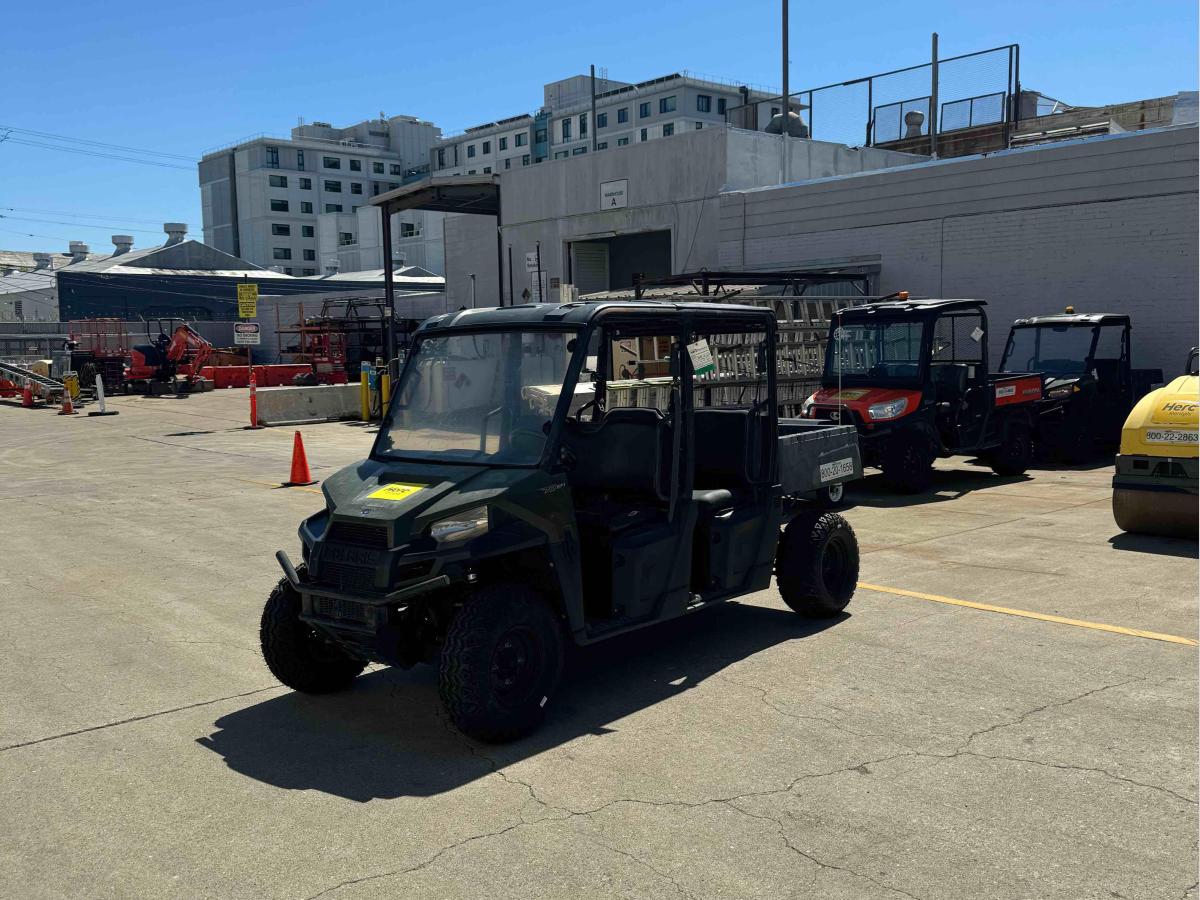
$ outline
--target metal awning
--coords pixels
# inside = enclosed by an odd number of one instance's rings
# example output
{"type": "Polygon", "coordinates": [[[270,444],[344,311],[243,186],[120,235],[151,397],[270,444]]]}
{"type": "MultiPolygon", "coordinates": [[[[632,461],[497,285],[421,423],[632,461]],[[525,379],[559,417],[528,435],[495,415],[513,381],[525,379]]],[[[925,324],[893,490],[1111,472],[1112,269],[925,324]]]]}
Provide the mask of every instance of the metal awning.
{"type": "Polygon", "coordinates": [[[480,214],[498,216],[500,211],[499,186],[497,175],[484,175],[430,176],[373,197],[369,202],[373,205],[384,207],[390,214],[412,209],[428,210],[449,213],[480,214]]]}

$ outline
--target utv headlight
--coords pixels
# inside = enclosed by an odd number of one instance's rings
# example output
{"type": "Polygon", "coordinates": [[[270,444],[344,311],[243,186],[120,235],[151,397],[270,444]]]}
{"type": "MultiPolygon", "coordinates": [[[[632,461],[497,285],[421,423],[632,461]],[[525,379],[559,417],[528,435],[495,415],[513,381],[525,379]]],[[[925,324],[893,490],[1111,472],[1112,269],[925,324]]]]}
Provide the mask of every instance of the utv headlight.
{"type": "Polygon", "coordinates": [[[434,523],[430,528],[430,536],[440,544],[462,542],[487,533],[489,526],[488,509],[485,505],[465,510],[434,523]]]}
{"type": "Polygon", "coordinates": [[[1048,399],[1060,399],[1065,398],[1076,392],[1080,391],[1078,384],[1068,384],[1066,385],[1061,385],[1051,389],[1047,393],[1048,399]]]}
{"type": "Polygon", "coordinates": [[[906,410],[908,406],[908,399],[903,397],[898,399],[882,403],[874,404],[868,407],[868,415],[873,420],[882,420],[893,419],[903,414],[906,410]]]}
{"type": "Polygon", "coordinates": [[[801,408],[801,417],[807,418],[811,415],[811,411],[814,405],[815,394],[808,396],[802,403],[801,408]]]}

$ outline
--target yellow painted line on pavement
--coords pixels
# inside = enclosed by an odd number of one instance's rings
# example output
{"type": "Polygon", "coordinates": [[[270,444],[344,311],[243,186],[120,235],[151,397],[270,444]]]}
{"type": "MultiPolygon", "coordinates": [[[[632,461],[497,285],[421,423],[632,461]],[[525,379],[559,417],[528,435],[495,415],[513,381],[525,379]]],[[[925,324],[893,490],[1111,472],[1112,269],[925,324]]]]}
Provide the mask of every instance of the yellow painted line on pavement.
{"type": "Polygon", "coordinates": [[[1065,625],[1154,640],[1191,646],[1199,646],[1200,642],[1191,638],[1082,620],[982,603],[954,598],[859,582],[857,586],[863,589],[917,599],[1065,625]]]}

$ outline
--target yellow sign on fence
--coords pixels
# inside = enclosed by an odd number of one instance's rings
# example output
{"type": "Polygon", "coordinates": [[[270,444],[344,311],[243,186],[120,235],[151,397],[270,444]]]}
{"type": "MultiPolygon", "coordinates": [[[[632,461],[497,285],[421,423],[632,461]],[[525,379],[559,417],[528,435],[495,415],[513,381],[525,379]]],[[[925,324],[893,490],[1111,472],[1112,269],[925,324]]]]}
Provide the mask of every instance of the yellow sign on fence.
{"type": "Polygon", "coordinates": [[[258,295],[258,285],[253,283],[237,284],[238,313],[240,318],[255,318],[258,295]]]}

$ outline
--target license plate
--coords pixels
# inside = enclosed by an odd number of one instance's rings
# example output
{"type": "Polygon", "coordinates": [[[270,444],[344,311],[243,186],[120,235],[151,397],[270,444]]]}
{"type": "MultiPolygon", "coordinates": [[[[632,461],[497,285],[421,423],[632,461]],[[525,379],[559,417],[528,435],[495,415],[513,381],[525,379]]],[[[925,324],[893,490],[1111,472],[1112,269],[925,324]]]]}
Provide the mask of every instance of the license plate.
{"type": "Polygon", "coordinates": [[[1200,432],[1171,429],[1161,429],[1159,430],[1146,430],[1144,440],[1146,444],[1195,444],[1200,443],[1200,432]]]}
{"type": "Polygon", "coordinates": [[[821,483],[825,483],[835,479],[854,475],[853,458],[846,458],[819,465],[819,478],[821,483]]]}

